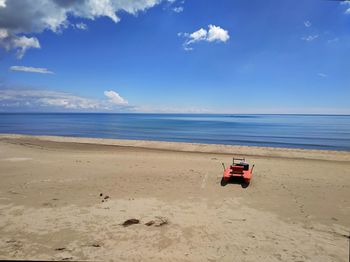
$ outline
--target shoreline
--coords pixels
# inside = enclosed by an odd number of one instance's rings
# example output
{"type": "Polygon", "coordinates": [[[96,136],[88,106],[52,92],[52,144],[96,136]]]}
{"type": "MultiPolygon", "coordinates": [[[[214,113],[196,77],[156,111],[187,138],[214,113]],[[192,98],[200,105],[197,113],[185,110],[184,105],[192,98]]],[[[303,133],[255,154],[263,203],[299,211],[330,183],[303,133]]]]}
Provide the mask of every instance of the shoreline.
{"type": "Polygon", "coordinates": [[[48,142],[59,143],[69,143],[93,145],[108,146],[124,147],[145,149],[165,151],[184,152],[191,153],[203,153],[240,155],[258,157],[285,158],[298,159],[319,160],[349,162],[350,160],[350,151],[309,149],[295,148],[265,147],[232,145],[210,144],[179,142],[155,141],[151,140],[131,140],[121,139],[99,138],[74,137],[66,136],[29,135],[15,134],[0,134],[0,141],[13,140],[11,141],[19,140],[48,142]]]}

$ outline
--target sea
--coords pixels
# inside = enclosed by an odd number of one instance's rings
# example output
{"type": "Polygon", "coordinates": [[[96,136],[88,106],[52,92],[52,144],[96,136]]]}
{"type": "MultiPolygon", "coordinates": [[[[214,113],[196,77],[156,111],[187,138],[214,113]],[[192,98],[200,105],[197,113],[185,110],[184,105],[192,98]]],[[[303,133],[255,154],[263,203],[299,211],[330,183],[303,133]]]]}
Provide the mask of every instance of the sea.
{"type": "Polygon", "coordinates": [[[350,151],[350,115],[294,115],[262,114],[140,114],[118,113],[114,114],[108,113],[0,113],[0,133],[9,133],[35,135],[46,135],[80,137],[124,139],[166,141],[212,144],[237,145],[291,148],[337,150],[350,151]]]}

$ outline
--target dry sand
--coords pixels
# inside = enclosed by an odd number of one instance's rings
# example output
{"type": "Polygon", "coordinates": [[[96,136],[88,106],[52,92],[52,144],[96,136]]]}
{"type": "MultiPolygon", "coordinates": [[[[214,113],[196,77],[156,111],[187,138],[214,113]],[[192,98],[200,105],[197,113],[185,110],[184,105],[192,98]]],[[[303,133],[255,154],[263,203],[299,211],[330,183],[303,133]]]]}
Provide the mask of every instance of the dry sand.
{"type": "Polygon", "coordinates": [[[348,261],[350,220],[350,153],[346,152],[245,147],[158,142],[52,137],[37,137],[14,135],[0,135],[0,259],[95,260],[168,261],[348,261]],[[256,167],[251,185],[245,189],[238,184],[220,185],[222,173],[222,162],[229,164],[233,155],[243,156],[256,167]],[[127,219],[138,219],[140,224],[122,225],[127,219]]]}

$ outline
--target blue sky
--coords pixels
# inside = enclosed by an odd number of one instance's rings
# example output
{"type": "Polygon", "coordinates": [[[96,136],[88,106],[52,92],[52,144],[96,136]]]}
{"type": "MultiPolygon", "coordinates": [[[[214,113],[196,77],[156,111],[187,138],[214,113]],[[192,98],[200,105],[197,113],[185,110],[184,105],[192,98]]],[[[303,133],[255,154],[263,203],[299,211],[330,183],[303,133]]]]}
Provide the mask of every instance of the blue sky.
{"type": "Polygon", "coordinates": [[[336,1],[256,0],[219,1],[201,0],[170,1],[146,0],[115,1],[79,0],[69,2],[62,0],[0,0],[0,112],[23,111],[143,112],[224,113],[313,113],[350,114],[350,2],[342,3],[336,1]]]}

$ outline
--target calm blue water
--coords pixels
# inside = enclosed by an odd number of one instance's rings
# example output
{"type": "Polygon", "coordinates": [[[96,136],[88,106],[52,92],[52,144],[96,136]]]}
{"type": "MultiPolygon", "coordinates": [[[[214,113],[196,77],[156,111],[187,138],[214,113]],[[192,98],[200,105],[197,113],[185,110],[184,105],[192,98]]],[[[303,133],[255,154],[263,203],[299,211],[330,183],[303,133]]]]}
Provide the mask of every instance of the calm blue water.
{"type": "Polygon", "coordinates": [[[12,133],[38,135],[48,135],[107,138],[174,141],[215,144],[264,146],[297,148],[343,150],[350,151],[350,116],[299,115],[207,115],[175,114],[68,114],[61,113],[57,114],[0,114],[0,133],[12,133]]]}

